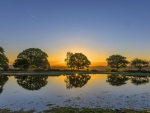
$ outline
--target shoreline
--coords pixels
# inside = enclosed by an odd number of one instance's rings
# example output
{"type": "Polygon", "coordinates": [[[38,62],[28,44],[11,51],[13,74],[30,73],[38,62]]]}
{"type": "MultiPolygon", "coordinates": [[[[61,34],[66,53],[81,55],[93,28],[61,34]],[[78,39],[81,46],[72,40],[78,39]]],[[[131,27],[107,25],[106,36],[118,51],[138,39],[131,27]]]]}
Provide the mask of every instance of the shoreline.
{"type": "Polygon", "coordinates": [[[11,76],[12,75],[48,75],[53,76],[66,75],[81,74],[116,74],[129,75],[133,75],[146,76],[150,76],[150,72],[98,72],[84,71],[0,71],[0,75],[7,75],[11,76]]]}

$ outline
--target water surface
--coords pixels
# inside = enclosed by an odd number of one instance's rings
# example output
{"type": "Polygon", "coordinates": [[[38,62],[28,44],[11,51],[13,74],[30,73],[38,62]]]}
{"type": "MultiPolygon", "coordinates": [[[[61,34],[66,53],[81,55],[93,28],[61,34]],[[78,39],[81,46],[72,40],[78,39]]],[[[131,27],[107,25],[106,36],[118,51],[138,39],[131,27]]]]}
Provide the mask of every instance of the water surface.
{"type": "Polygon", "coordinates": [[[115,109],[118,108],[125,108],[146,109],[150,109],[150,85],[148,76],[126,76],[122,75],[102,74],[94,74],[96,75],[91,74],[81,75],[76,74],[72,75],[68,75],[50,76],[24,76],[20,75],[16,76],[0,76],[0,108],[9,108],[12,110],[20,110],[22,107],[26,110],[34,109],[40,111],[56,106],[62,106],[85,107],[98,107],[115,109]]]}

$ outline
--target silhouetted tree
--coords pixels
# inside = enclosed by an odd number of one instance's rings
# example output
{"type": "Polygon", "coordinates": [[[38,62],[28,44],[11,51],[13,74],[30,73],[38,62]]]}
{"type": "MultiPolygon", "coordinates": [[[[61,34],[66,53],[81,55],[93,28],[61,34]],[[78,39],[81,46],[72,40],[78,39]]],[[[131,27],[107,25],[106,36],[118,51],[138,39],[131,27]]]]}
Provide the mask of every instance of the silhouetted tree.
{"type": "Polygon", "coordinates": [[[70,52],[67,52],[67,58],[65,60],[66,63],[69,68],[74,69],[78,69],[76,70],[83,69],[86,67],[87,69],[91,63],[85,55],[81,53],[76,53],[74,54],[70,52]]]}
{"type": "Polygon", "coordinates": [[[44,87],[48,82],[47,81],[48,76],[19,76],[21,75],[14,77],[17,79],[17,83],[25,89],[30,90],[38,90],[42,88],[40,87],[44,87]]]}
{"type": "Polygon", "coordinates": [[[33,65],[37,67],[35,68],[41,68],[45,69],[50,68],[50,65],[47,59],[48,55],[44,52],[41,50],[37,48],[31,48],[27,49],[20,53],[17,57],[17,59],[27,59],[29,62],[30,66],[33,65]]]}
{"type": "Polygon", "coordinates": [[[126,59],[127,58],[123,56],[116,54],[118,55],[114,55],[108,56],[110,57],[106,59],[107,63],[107,65],[111,67],[111,68],[115,68],[117,70],[120,68],[127,67],[128,62],[129,63],[126,59]]]}
{"type": "Polygon", "coordinates": [[[0,67],[4,69],[5,70],[7,70],[9,66],[8,65],[9,60],[8,59],[5,55],[4,52],[5,52],[3,48],[1,46],[0,48],[0,67]]]}
{"type": "Polygon", "coordinates": [[[131,78],[131,82],[136,85],[140,85],[144,84],[149,83],[149,78],[146,76],[132,76],[131,78]]]}
{"type": "Polygon", "coordinates": [[[0,95],[2,93],[4,84],[8,81],[8,77],[6,76],[0,76],[0,95]]]}
{"type": "Polygon", "coordinates": [[[107,78],[106,83],[107,81],[110,85],[115,86],[120,86],[126,84],[126,82],[129,78],[126,76],[122,75],[110,74],[112,75],[108,75],[107,78]]]}
{"type": "Polygon", "coordinates": [[[136,58],[137,59],[132,60],[131,62],[131,66],[136,67],[134,68],[138,68],[138,70],[140,70],[144,67],[148,67],[149,63],[148,61],[136,58]]]}
{"type": "Polygon", "coordinates": [[[86,74],[82,74],[78,75],[80,74],[76,74],[74,75],[66,75],[66,79],[65,80],[66,84],[66,88],[69,89],[74,88],[72,87],[76,88],[79,87],[83,87],[88,81],[89,79],[90,81],[91,76],[90,76],[86,74]]]}
{"type": "Polygon", "coordinates": [[[28,69],[30,65],[29,61],[25,58],[18,58],[18,60],[17,58],[13,64],[13,67],[16,68],[24,69],[28,69]]]}

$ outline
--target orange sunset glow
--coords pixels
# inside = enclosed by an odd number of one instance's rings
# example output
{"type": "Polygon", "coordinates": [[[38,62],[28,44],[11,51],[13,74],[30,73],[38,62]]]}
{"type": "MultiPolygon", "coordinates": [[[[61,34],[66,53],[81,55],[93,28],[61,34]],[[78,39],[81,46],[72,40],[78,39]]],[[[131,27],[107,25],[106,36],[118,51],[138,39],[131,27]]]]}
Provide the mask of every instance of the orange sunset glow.
{"type": "MultiPolygon", "coordinates": [[[[150,52],[146,49],[149,48],[150,37],[149,26],[149,18],[147,10],[138,6],[135,8],[136,10],[130,12],[133,8],[126,12],[127,13],[122,13],[122,11],[126,11],[126,7],[121,3],[123,9],[121,10],[116,7],[122,8],[114,3],[105,2],[103,7],[97,5],[103,4],[96,1],[86,5],[87,7],[83,5],[75,7],[73,6],[77,3],[69,3],[73,5],[71,6],[66,2],[62,5],[55,3],[51,6],[51,10],[49,6],[43,6],[46,8],[35,7],[35,9],[30,7],[27,11],[25,6],[25,10],[16,10],[18,6],[13,8],[12,4],[8,3],[12,7],[7,9],[6,12],[1,14],[1,19],[0,24],[1,32],[0,36],[1,42],[0,46],[4,47],[5,53],[9,60],[9,64],[11,65],[17,57],[18,54],[25,50],[29,48],[38,48],[47,53],[49,62],[51,66],[65,66],[64,60],[68,51],[75,53],[82,53],[87,56],[91,63],[91,66],[107,66],[106,60],[110,55],[117,54],[124,56],[130,61],[136,58],[144,59],[150,61],[150,52]],[[107,7],[114,5],[114,9],[110,9],[113,7],[107,7]],[[59,6],[58,9],[54,5],[59,6]],[[8,11],[11,13],[7,15],[8,11]],[[12,12],[15,14],[12,16],[12,12]],[[146,13],[140,13],[144,11],[146,13]],[[92,6],[89,4],[93,4],[92,6]]],[[[1,6],[2,9],[8,6],[6,4],[1,6]]],[[[27,5],[29,3],[23,3],[27,5]]],[[[50,5],[52,3],[47,3],[50,5]]]]}

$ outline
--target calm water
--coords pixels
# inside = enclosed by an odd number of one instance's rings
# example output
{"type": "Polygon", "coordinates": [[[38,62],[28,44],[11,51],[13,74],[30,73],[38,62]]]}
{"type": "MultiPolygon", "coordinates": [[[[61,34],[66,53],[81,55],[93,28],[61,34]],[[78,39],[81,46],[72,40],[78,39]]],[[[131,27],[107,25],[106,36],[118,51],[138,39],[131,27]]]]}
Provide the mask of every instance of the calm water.
{"type": "Polygon", "coordinates": [[[44,110],[56,106],[63,106],[84,107],[95,107],[110,108],[114,109],[119,108],[127,108],[146,109],[150,109],[150,88],[149,77],[145,76],[138,77],[118,75],[97,74],[95,75],[90,74],[88,75],[80,75],[76,74],[75,75],[71,75],[49,76],[0,76],[0,108],[9,108],[13,110],[19,110],[23,107],[25,110],[34,109],[38,111],[44,110]]]}

